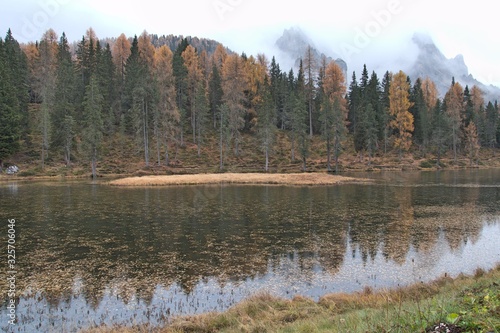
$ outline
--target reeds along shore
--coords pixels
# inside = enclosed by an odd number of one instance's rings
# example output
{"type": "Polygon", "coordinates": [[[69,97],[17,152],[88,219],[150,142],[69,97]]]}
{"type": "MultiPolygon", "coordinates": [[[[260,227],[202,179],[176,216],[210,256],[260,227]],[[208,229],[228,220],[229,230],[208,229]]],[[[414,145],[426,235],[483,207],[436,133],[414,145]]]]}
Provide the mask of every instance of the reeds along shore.
{"type": "Polygon", "coordinates": [[[322,173],[303,173],[283,174],[235,173],[225,173],[223,174],[208,174],[186,175],[155,176],[133,177],[114,180],[109,182],[110,185],[119,186],[157,186],[180,185],[197,185],[225,183],[230,184],[257,184],[296,185],[308,186],[319,185],[334,185],[343,183],[360,182],[365,182],[365,180],[322,173]]]}

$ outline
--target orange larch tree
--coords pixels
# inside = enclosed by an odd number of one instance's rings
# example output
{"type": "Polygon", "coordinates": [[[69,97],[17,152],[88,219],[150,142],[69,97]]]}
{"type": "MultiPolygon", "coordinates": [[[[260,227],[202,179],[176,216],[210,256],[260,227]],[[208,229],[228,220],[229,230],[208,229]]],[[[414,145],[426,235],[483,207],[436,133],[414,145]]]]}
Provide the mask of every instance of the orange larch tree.
{"type": "Polygon", "coordinates": [[[410,149],[412,142],[412,133],[414,129],[414,120],[413,116],[409,111],[412,105],[409,99],[409,84],[407,80],[407,76],[403,71],[399,71],[397,74],[393,75],[389,92],[389,99],[390,103],[389,112],[392,118],[390,125],[395,131],[394,146],[399,152],[400,160],[402,157],[402,152],[410,149]]]}

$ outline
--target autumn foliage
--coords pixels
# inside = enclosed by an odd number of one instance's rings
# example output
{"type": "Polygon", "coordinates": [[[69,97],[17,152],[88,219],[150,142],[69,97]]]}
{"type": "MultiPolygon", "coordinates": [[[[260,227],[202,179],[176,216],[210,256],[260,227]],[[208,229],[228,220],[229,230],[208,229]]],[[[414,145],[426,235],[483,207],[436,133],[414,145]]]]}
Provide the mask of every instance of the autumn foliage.
{"type": "MultiPolygon", "coordinates": [[[[218,142],[220,169],[224,169],[226,156],[241,160],[249,156],[244,140],[248,135],[256,137],[260,147],[250,147],[263,153],[262,162],[266,171],[272,169],[273,156],[289,156],[292,166],[300,154],[302,169],[306,171],[312,143],[316,137],[324,143],[323,157],[330,172],[332,156],[337,170],[342,153],[356,153],[362,163],[364,152],[371,158],[391,153],[390,146],[401,156],[410,150],[439,155],[451,151],[456,161],[461,153],[476,161],[481,146],[497,147],[500,131],[498,105],[493,101],[487,103],[479,87],[463,87],[453,80],[448,92],[442,99],[434,82],[427,78],[418,78],[414,85],[404,72],[386,73],[380,81],[376,72],[370,75],[365,65],[358,84],[355,72],[350,82],[346,82],[346,74],[337,62],[318,56],[310,46],[294,68],[284,71],[274,57],[270,62],[265,55],[238,55],[216,42],[201,39],[151,35],[145,31],[132,39],[122,34],[116,38],[100,39],[91,27],[78,42],[71,43],[51,29],[43,34],[39,42],[20,45],[13,39],[10,31],[0,43],[0,68],[4,82],[1,87],[2,119],[5,129],[16,129],[0,137],[2,152],[1,160],[9,158],[19,151],[29,151],[32,156],[38,154],[43,169],[46,160],[56,164],[62,158],[69,167],[69,161],[89,165],[83,148],[88,142],[88,128],[98,131],[104,145],[118,140],[122,154],[141,154],[147,167],[153,159],[157,165],[182,164],[177,153],[194,144],[199,159],[208,142],[218,142]],[[88,107],[88,91],[92,81],[100,105],[88,107]],[[92,127],[85,121],[96,118],[103,126],[92,127]],[[288,141],[276,140],[281,131],[288,141]],[[134,146],[126,146],[125,142],[133,142],[134,146]]],[[[94,144],[93,165],[96,170],[101,142],[94,144]]]]}

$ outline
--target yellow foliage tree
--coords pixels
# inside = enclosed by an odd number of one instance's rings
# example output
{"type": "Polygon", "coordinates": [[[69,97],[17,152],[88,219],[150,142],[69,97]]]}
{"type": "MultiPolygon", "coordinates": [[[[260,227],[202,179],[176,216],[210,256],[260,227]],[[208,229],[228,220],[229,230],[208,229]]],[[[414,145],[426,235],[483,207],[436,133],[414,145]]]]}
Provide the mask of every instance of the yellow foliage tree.
{"type": "Polygon", "coordinates": [[[182,58],[184,59],[184,64],[186,67],[188,72],[187,77],[187,89],[188,103],[190,114],[192,131],[193,139],[193,143],[197,142],[196,141],[196,127],[198,114],[197,113],[196,97],[198,93],[199,87],[199,83],[203,77],[202,72],[200,66],[198,54],[193,46],[189,45],[182,54],[182,58]]]}
{"type": "Polygon", "coordinates": [[[410,149],[412,142],[412,132],[414,129],[414,120],[413,116],[409,111],[412,105],[409,99],[409,84],[407,81],[407,75],[402,71],[399,72],[393,76],[389,92],[390,107],[389,110],[393,119],[391,120],[390,125],[396,132],[394,140],[394,147],[399,150],[400,159],[402,156],[402,152],[410,149]]]}
{"type": "Polygon", "coordinates": [[[446,94],[445,97],[446,107],[446,111],[449,117],[451,125],[453,146],[454,158],[455,164],[457,161],[457,149],[460,139],[460,134],[462,121],[462,117],[464,106],[464,90],[459,83],[454,83],[446,94]]]}
{"type": "Polygon", "coordinates": [[[469,155],[470,165],[472,167],[474,161],[477,160],[480,147],[476,126],[472,120],[464,130],[464,134],[466,142],[465,147],[468,154],[469,155]]]}
{"type": "Polygon", "coordinates": [[[345,97],[346,89],[344,84],[345,80],[342,70],[334,61],[324,65],[325,69],[322,88],[324,93],[324,100],[321,107],[320,121],[322,125],[322,132],[323,136],[326,140],[327,148],[327,170],[332,172],[331,163],[331,152],[333,147],[335,166],[335,171],[338,172],[338,161],[342,146],[342,141],[344,140],[347,130],[347,114],[348,110],[345,97]]]}
{"type": "Polygon", "coordinates": [[[153,66],[155,52],[155,48],[152,43],[149,35],[147,31],[143,31],[143,33],[139,36],[138,41],[138,43],[139,55],[142,62],[148,66],[146,67],[150,70],[153,66]]]}
{"type": "Polygon", "coordinates": [[[168,146],[171,140],[176,137],[176,132],[180,119],[180,114],[176,103],[175,80],[172,66],[173,54],[168,46],[164,45],[156,50],[154,56],[154,74],[158,89],[158,106],[155,111],[155,132],[157,147],[157,153],[158,163],[160,164],[160,147],[163,143],[165,150],[165,164],[168,165],[170,161],[169,160],[168,146]]]}
{"type": "Polygon", "coordinates": [[[223,100],[227,113],[226,118],[228,130],[230,134],[230,138],[234,141],[234,152],[237,157],[239,154],[239,144],[241,140],[240,130],[243,128],[245,123],[244,118],[246,110],[244,106],[245,98],[245,94],[244,92],[247,88],[247,83],[246,72],[244,67],[244,63],[240,56],[236,54],[232,54],[226,58],[222,68],[222,78],[223,100]]]}
{"type": "Polygon", "coordinates": [[[119,74],[121,83],[123,83],[125,79],[125,68],[127,60],[131,53],[131,45],[126,36],[122,33],[118,38],[114,44],[112,50],[113,61],[114,61],[117,71],[119,74]]]}
{"type": "Polygon", "coordinates": [[[432,112],[436,105],[438,97],[438,92],[437,88],[435,84],[430,78],[425,78],[422,82],[421,86],[423,94],[423,96],[428,112],[432,112]]]}

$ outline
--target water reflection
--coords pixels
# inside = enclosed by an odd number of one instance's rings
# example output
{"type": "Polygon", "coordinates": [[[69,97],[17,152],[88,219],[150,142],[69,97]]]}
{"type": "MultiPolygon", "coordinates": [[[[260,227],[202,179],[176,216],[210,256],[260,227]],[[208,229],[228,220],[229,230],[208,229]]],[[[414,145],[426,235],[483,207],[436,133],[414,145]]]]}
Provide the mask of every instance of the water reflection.
{"type": "MultiPolygon", "coordinates": [[[[366,286],[388,287],[433,279],[446,272],[451,275],[473,272],[477,267],[490,268],[500,261],[499,183],[500,173],[488,170],[470,175],[460,173],[384,174],[374,175],[387,180],[377,185],[353,185],[315,188],[212,186],[207,187],[120,189],[95,184],[71,183],[18,184],[16,193],[0,184],[0,209],[15,215],[18,227],[18,290],[25,292],[19,301],[20,331],[50,331],[52,327],[62,327],[64,331],[101,324],[163,323],[172,315],[224,309],[256,292],[264,290],[285,297],[301,294],[316,298],[330,292],[359,290],[366,286]]],[[[1,278],[0,287],[5,289],[5,279],[1,278]]],[[[0,315],[6,314],[3,306],[0,315]]]]}

